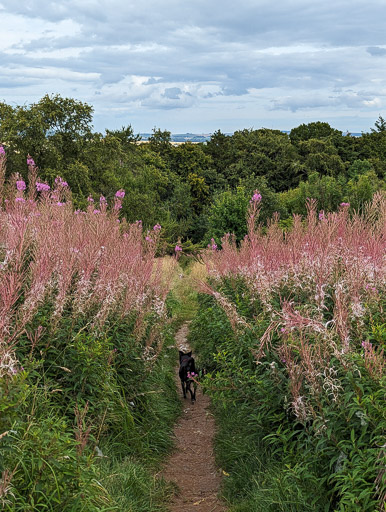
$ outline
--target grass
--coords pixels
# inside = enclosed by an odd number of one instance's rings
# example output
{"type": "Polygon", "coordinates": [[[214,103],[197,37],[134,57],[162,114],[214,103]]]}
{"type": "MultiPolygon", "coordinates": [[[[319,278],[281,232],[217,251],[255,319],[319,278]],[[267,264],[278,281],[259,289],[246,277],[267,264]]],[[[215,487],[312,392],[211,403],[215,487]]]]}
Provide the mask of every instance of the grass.
{"type": "Polygon", "coordinates": [[[197,298],[199,282],[205,280],[207,273],[205,265],[196,261],[192,260],[184,265],[184,270],[180,264],[174,273],[171,291],[168,298],[168,304],[170,308],[170,312],[175,322],[178,326],[193,319],[198,311],[197,298]]]}
{"type": "Polygon", "coordinates": [[[230,505],[229,512],[322,512],[329,509],[324,507],[328,504],[323,502],[323,497],[318,497],[317,503],[312,503],[309,496],[316,495],[318,491],[299,481],[299,477],[293,472],[278,458],[272,456],[263,440],[260,436],[247,411],[240,411],[237,406],[224,408],[216,405],[215,413],[219,428],[215,444],[215,448],[218,464],[225,469],[229,476],[224,477],[223,495],[230,505]]]}
{"type": "Polygon", "coordinates": [[[167,510],[167,504],[170,500],[173,494],[173,487],[169,484],[155,476],[141,464],[129,457],[122,460],[113,459],[106,459],[101,462],[102,483],[109,495],[113,498],[112,500],[117,511],[122,512],[163,512],[167,510]]]}

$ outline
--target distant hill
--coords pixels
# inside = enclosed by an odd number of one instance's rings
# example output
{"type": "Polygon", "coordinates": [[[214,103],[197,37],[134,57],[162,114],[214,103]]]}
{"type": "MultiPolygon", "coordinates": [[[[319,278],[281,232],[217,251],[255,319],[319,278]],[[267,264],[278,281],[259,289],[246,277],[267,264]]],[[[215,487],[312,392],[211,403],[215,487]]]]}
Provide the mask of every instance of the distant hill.
{"type": "MultiPolygon", "coordinates": [[[[186,133],[181,134],[171,134],[171,142],[187,142],[202,143],[210,140],[212,134],[200,134],[186,133]]],[[[153,134],[151,133],[140,133],[142,140],[145,141],[149,139],[153,134]]]]}
{"type": "MultiPolygon", "coordinates": [[[[183,134],[171,134],[171,141],[181,143],[185,142],[200,143],[208,142],[211,138],[212,133],[205,134],[181,133],[183,134]]],[[[151,133],[140,133],[142,141],[147,141],[153,134],[151,133]]],[[[349,133],[352,136],[357,137],[361,137],[363,133],[349,133]]],[[[291,132],[286,130],[282,130],[283,133],[289,134],[291,132]]],[[[233,133],[225,133],[225,135],[233,135],[233,133]]],[[[348,135],[349,132],[344,132],[343,135],[348,135]]]]}

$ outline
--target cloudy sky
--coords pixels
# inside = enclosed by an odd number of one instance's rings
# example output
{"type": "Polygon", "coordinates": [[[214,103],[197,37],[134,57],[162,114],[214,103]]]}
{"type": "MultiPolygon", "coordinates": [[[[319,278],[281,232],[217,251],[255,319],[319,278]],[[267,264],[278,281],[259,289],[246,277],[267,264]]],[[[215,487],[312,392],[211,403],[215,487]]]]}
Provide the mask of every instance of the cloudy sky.
{"type": "Polygon", "coordinates": [[[84,101],[94,106],[94,128],[101,131],[131,124],[135,132],[150,132],[154,126],[176,132],[208,133],[220,129],[224,132],[232,132],[237,129],[266,127],[288,130],[304,122],[326,121],[336,128],[353,132],[369,131],[380,114],[386,116],[386,0],[204,0],[148,0],[135,2],[131,0],[0,0],[0,100],[13,105],[34,103],[45,94],[57,93],[84,101]]]}

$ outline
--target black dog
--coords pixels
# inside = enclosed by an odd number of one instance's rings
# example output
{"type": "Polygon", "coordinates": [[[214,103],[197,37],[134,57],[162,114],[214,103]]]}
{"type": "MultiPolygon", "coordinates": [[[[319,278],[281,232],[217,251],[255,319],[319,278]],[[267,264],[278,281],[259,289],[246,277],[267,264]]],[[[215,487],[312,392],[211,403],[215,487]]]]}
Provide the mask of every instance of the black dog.
{"type": "Polygon", "coordinates": [[[197,372],[195,366],[195,362],[191,352],[185,354],[181,351],[179,351],[180,366],[179,371],[179,375],[181,382],[182,389],[184,398],[188,397],[187,396],[187,392],[191,393],[190,394],[192,403],[194,403],[196,399],[196,389],[197,385],[195,381],[197,377],[197,372]]]}

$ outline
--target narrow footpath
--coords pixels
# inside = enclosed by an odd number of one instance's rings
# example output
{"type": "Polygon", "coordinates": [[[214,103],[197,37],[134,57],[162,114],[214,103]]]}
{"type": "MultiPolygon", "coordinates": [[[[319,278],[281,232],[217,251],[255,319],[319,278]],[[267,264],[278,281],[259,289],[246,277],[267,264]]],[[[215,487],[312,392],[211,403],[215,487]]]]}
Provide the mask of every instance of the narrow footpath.
{"type": "MultiPolygon", "coordinates": [[[[175,448],[161,474],[166,480],[174,482],[179,489],[170,506],[170,512],[225,512],[227,509],[217,496],[221,485],[221,477],[220,470],[215,466],[213,450],[213,439],[215,432],[215,424],[213,416],[210,411],[210,400],[208,396],[203,396],[198,385],[195,404],[191,404],[190,399],[183,399],[181,394],[181,399],[183,403],[183,412],[174,430],[175,448]]],[[[190,350],[187,343],[188,323],[186,322],[176,334],[176,343],[178,348],[185,352],[190,350]]],[[[177,369],[176,376],[176,385],[181,389],[177,369]]]]}

